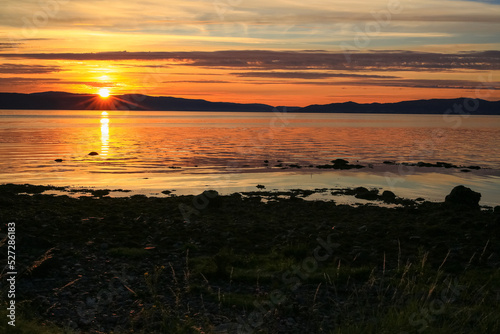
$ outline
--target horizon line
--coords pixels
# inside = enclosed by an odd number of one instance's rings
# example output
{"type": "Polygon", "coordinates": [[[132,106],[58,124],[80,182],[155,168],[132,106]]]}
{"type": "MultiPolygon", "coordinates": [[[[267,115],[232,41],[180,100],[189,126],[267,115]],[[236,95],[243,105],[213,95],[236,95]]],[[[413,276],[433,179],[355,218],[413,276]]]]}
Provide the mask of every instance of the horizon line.
{"type": "MultiPolygon", "coordinates": [[[[260,104],[275,107],[305,108],[311,106],[321,106],[333,104],[340,104],[353,103],[359,105],[366,105],[379,104],[384,105],[395,104],[405,102],[432,101],[439,100],[444,101],[449,100],[449,101],[465,99],[486,101],[489,102],[500,102],[500,100],[491,100],[483,98],[462,96],[454,98],[428,98],[401,100],[394,102],[356,102],[351,100],[347,100],[342,102],[335,102],[320,104],[312,103],[304,106],[290,105],[280,105],[276,106],[265,103],[257,102],[242,102],[220,101],[213,101],[202,98],[191,98],[182,96],[160,95],[150,95],[139,93],[125,93],[123,94],[110,94],[107,99],[114,97],[127,96],[127,95],[132,96],[134,95],[139,96],[143,96],[157,98],[173,98],[191,100],[201,100],[213,103],[229,103],[245,105],[246,104],[260,104]]],[[[40,92],[25,93],[15,92],[0,92],[0,94],[18,94],[29,95],[53,93],[77,95],[82,96],[87,96],[100,97],[99,93],[76,93],[64,91],[42,91],[40,92]]]]}

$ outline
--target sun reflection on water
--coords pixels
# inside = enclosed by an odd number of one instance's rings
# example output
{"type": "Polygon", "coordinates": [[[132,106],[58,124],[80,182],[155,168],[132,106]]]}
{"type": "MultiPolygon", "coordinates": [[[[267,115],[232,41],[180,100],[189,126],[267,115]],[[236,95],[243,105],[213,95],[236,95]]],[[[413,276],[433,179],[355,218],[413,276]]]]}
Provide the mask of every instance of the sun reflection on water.
{"type": "Polygon", "coordinates": [[[106,156],[108,155],[109,147],[109,124],[108,113],[104,110],[101,114],[101,120],[100,118],[101,128],[101,156],[105,157],[106,156]]]}

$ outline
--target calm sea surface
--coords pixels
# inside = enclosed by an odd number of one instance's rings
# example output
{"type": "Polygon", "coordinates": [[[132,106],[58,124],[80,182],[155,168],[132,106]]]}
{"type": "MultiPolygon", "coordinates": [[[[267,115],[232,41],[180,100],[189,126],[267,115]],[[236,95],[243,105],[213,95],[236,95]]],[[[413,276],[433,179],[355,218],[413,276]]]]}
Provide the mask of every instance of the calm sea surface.
{"type": "Polygon", "coordinates": [[[176,190],[177,194],[198,193],[207,188],[216,189],[223,193],[256,190],[256,184],[263,184],[268,189],[306,189],[363,186],[392,190],[402,197],[424,197],[431,200],[441,200],[455,185],[464,184],[483,194],[481,204],[500,205],[500,116],[479,116],[331,114],[191,112],[117,111],[60,111],[0,110],[0,184],[7,182],[86,187],[131,189],[137,193],[153,194],[163,190],[176,190]],[[465,166],[477,165],[483,168],[466,173],[456,169],[432,168],[405,168],[381,164],[387,160],[402,162],[445,162],[465,166]],[[347,171],[319,170],[313,166],[328,163],[337,157],[367,165],[371,163],[374,167],[347,171]],[[288,165],[298,165],[303,168],[293,168],[288,165]],[[90,151],[100,155],[89,156],[90,151]]]}

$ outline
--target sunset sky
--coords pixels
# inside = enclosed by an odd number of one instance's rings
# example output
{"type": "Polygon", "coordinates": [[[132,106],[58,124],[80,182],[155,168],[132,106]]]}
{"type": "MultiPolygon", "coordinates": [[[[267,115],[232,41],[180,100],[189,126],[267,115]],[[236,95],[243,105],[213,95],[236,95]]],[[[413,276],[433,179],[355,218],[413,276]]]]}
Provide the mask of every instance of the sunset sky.
{"type": "Polygon", "coordinates": [[[385,102],[429,98],[477,97],[492,100],[500,100],[500,0],[491,1],[381,0],[364,1],[354,0],[313,1],[277,0],[272,1],[248,0],[163,1],[155,0],[126,1],[110,0],[3,0],[0,12],[0,92],[21,92],[63,91],[75,93],[96,93],[105,86],[113,94],[132,93],[206,99],[211,101],[256,102],[277,105],[300,106],[348,101],[365,102],[385,102]]]}

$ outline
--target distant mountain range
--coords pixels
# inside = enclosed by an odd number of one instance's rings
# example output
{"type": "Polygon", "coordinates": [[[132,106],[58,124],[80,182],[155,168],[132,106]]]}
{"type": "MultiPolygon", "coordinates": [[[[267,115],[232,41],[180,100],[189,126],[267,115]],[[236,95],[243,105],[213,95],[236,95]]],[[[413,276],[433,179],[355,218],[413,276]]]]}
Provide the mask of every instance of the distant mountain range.
{"type": "Polygon", "coordinates": [[[299,112],[324,113],[370,113],[393,114],[460,114],[483,115],[500,115],[500,101],[488,101],[480,99],[458,98],[456,99],[438,99],[422,100],[406,101],[394,103],[380,103],[360,104],[352,102],[340,103],[335,103],[323,105],[312,105],[296,110],[299,112]]]}
{"type": "Polygon", "coordinates": [[[273,106],[262,104],[246,104],[219,102],[211,102],[199,99],[189,99],[169,97],[156,97],[138,94],[116,95],[103,100],[99,95],[87,94],[76,94],[61,92],[45,92],[41,93],[24,94],[12,93],[0,93],[0,109],[40,109],[45,110],[49,109],[62,110],[147,110],[170,111],[242,111],[269,112],[273,110],[273,106]]]}
{"type": "MultiPolygon", "coordinates": [[[[170,111],[221,111],[244,112],[270,112],[275,110],[273,106],[258,103],[246,104],[223,102],[214,102],[198,99],[189,99],[170,97],[158,97],[136,94],[117,95],[104,99],[92,94],[76,94],[61,92],[44,92],[42,93],[23,94],[17,93],[0,93],[0,109],[83,110],[147,110],[170,111]]],[[[286,110],[290,112],[315,113],[368,113],[401,114],[464,114],[487,115],[500,115],[500,100],[495,102],[478,99],[457,98],[459,99],[437,99],[408,101],[393,103],[381,103],[359,104],[354,102],[336,103],[321,105],[311,105],[303,108],[297,107],[277,107],[280,112],[286,110]]]]}

